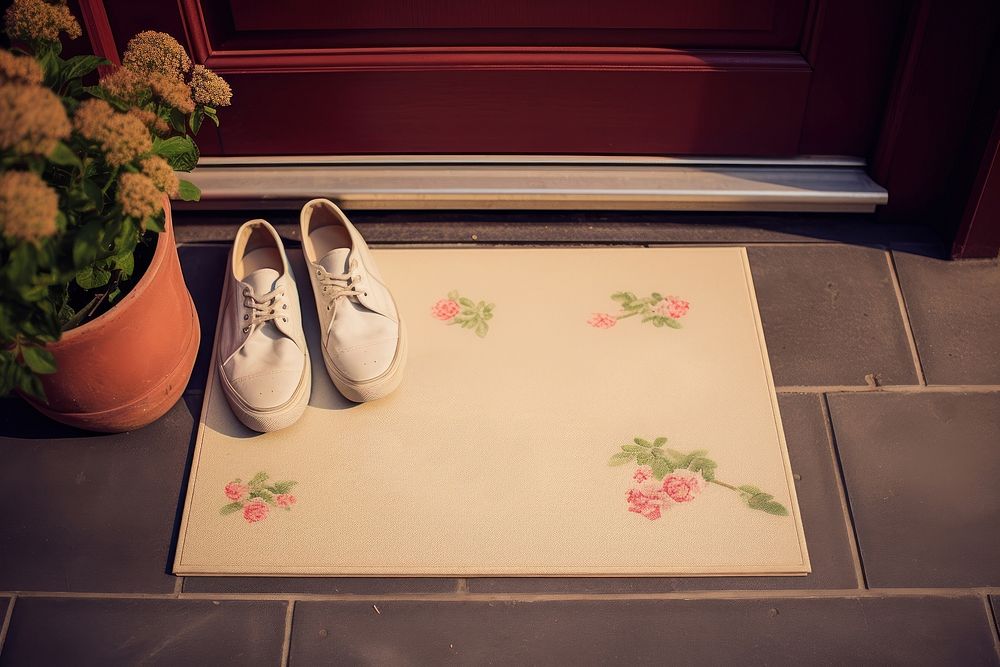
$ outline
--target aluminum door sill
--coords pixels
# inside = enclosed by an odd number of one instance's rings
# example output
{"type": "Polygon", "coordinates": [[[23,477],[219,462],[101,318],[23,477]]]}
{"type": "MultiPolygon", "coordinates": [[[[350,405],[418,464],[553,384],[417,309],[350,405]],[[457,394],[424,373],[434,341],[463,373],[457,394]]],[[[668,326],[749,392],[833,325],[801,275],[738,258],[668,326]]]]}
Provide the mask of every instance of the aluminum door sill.
{"type": "Polygon", "coordinates": [[[683,158],[575,156],[360,156],[310,157],[267,157],[203,158],[189,179],[202,189],[202,201],[195,205],[178,202],[177,208],[219,209],[296,207],[313,197],[328,197],[351,209],[453,209],[749,211],[784,211],[868,213],[888,201],[888,193],[865,173],[863,162],[852,158],[800,158],[789,160],[726,158],[709,161],[683,158]]]}

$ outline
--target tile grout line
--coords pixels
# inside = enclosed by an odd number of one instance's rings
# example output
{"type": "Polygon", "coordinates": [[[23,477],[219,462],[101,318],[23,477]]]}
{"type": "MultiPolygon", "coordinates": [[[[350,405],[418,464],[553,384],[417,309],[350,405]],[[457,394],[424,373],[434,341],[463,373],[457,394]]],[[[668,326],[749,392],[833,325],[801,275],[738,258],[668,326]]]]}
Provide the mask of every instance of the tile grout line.
{"type": "Polygon", "coordinates": [[[467,578],[458,578],[456,582],[456,593],[461,594],[467,594],[469,591],[467,578]]]}
{"type": "Polygon", "coordinates": [[[887,248],[884,252],[895,293],[907,340],[920,386],[927,386],[926,378],[913,332],[911,323],[898,275],[892,251],[887,248]]]}
{"type": "Polygon", "coordinates": [[[259,602],[263,601],[342,602],[422,601],[433,602],[489,602],[496,601],[529,602],[549,601],[556,602],[591,601],[674,600],[735,600],[865,598],[902,598],[915,597],[964,598],[1000,595],[1000,587],[940,588],[917,588],[777,589],[772,590],[746,589],[670,591],[647,593],[535,593],[525,592],[503,593],[412,593],[372,594],[253,593],[182,593],[178,599],[171,594],[155,596],[149,594],[105,593],[62,593],[39,591],[4,593],[22,598],[156,600],[259,602]]]}
{"type": "Polygon", "coordinates": [[[290,598],[287,605],[284,632],[281,661],[280,663],[281,667],[287,667],[289,662],[293,616],[296,601],[290,598]]]}
{"type": "Polygon", "coordinates": [[[832,415],[829,408],[828,398],[825,394],[820,397],[822,411],[824,416],[830,454],[838,477],[838,491],[844,512],[844,517],[851,546],[857,580],[860,588],[869,589],[866,572],[864,568],[857,529],[849,499],[846,477],[836,440],[836,436],[833,424],[832,415]]]}
{"type": "Polygon", "coordinates": [[[17,596],[15,595],[10,598],[7,606],[2,624],[0,624],[0,656],[2,656],[4,645],[8,631],[9,626],[11,622],[15,603],[17,596]]]}
{"type": "Polygon", "coordinates": [[[961,393],[993,393],[1000,392],[1000,385],[918,385],[885,385],[876,387],[865,385],[854,385],[814,386],[806,385],[796,386],[792,385],[775,387],[778,394],[807,394],[811,393],[826,394],[849,393],[902,393],[906,394],[961,393]]]}
{"type": "Polygon", "coordinates": [[[984,594],[982,599],[984,603],[987,619],[990,624],[994,641],[994,645],[998,658],[1000,658],[1000,625],[994,609],[991,603],[989,594],[984,594]]]}
{"type": "Polygon", "coordinates": [[[174,586],[174,596],[179,596],[183,591],[184,578],[181,576],[177,576],[174,586]]]}

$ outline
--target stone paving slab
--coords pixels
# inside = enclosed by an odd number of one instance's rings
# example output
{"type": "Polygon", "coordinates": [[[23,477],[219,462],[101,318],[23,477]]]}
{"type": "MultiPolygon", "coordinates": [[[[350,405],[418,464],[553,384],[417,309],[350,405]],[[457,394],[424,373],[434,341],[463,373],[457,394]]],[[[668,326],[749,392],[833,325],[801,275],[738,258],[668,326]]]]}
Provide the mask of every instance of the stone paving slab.
{"type": "Polygon", "coordinates": [[[785,394],[778,397],[780,409],[813,571],[807,576],[772,577],[556,578],[469,578],[468,587],[469,592],[508,593],[520,592],[541,593],[569,592],[578,593],[637,593],[695,590],[849,589],[859,587],[852,546],[848,533],[849,522],[842,503],[839,477],[822,407],[822,397],[814,394],[785,394]]]}
{"type": "Polygon", "coordinates": [[[17,419],[0,425],[0,486],[8,500],[0,504],[0,590],[74,591],[172,593],[176,580],[168,574],[173,536],[201,399],[179,401],[161,420],[136,432],[111,435],[90,434],[51,423],[15,398],[3,401],[3,414],[18,414],[17,419]]]}
{"type": "Polygon", "coordinates": [[[872,587],[959,587],[1000,586],[1000,394],[936,393],[908,394],[873,393],[830,395],[829,404],[868,584],[872,587]]]}
{"type": "Polygon", "coordinates": [[[205,665],[278,666],[282,657],[287,601],[246,601],[32,598],[21,597],[16,602],[11,623],[0,659],[0,665],[72,665],[76,667],[118,665],[205,665]]]}
{"type": "Polygon", "coordinates": [[[995,261],[976,261],[958,262],[927,256],[918,252],[896,250],[893,254],[915,339],[928,384],[1000,384],[1000,265],[995,261]]]}
{"type": "Polygon", "coordinates": [[[832,245],[786,247],[749,247],[748,252],[776,386],[866,386],[866,375],[874,375],[882,385],[916,384],[918,380],[885,252],[874,248],[832,245]]]}
{"type": "Polygon", "coordinates": [[[936,597],[721,600],[633,600],[627,601],[465,602],[386,601],[377,603],[377,612],[371,602],[296,602],[290,656],[290,665],[353,664],[401,665],[406,664],[669,664],[702,665],[726,664],[829,665],[857,664],[956,665],[994,665],[998,661],[992,629],[981,596],[950,598],[936,597]]]}

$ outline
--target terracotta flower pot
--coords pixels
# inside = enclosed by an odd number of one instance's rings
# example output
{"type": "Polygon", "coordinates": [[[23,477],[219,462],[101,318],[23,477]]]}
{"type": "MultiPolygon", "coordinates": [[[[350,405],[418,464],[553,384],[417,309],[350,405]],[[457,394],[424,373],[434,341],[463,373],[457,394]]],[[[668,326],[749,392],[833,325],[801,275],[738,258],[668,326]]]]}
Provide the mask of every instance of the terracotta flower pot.
{"type": "Polygon", "coordinates": [[[41,376],[48,401],[47,405],[31,401],[37,409],[54,420],[92,431],[121,432],[145,426],[165,414],[181,396],[191,375],[200,341],[199,320],[182,274],[173,234],[170,205],[165,204],[165,231],[159,235],[151,263],[135,287],[110,310],[92,321],[63,333],[60,340],[48,346],[55,358],[58,370],[55,374],[41,376]]]}

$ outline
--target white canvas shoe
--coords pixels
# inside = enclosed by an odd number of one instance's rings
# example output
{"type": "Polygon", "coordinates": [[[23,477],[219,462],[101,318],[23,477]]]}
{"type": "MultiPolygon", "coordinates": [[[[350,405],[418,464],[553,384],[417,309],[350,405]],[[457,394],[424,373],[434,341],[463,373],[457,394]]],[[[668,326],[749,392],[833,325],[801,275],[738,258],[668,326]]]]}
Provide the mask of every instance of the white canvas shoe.
{"type": "Polygon", "coordinates": [[[308,265],[321,327],[321,339],[325,364],[333,383],[345,397],[356,402],[376,400],[390,393],[401,383],[407,350],[405,331],[392,296],[382,279],[369,248],[360,234],[336,205],[325,199],[314,199],[303,207],[300,217],[303,248],[308,265]]]}
{"type": "Polygon", "coordinates": [[[311,390],[311,369],[295,281],[280,237],[269,223],[261,219],[245,222],[237,233],[231,253],[216,338],[216,361],[222,389],[235,415],[249,428],[259,432],[275,431],[289,426],[299,419],[309,401],[311,390]]]}

